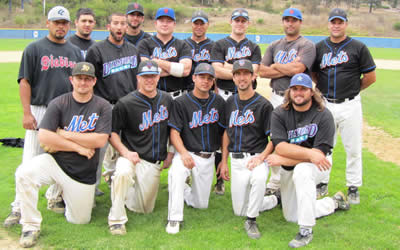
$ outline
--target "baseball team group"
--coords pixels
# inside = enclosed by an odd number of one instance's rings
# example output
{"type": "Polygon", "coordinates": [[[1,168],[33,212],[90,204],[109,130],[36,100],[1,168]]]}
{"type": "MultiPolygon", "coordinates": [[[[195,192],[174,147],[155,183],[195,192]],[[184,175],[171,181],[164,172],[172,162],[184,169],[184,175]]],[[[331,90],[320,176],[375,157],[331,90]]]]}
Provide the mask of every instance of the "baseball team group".
{"type": "Polygon", "coordinates": [[[327,24],[330,36],[316,44],[300,35],[303,18],[301,11],[295,8],[285,9],[282,16],[284,37],[270,44],[262,57],[260,46],[245,38],[250,19],[248,11],[242,8],[234,9],[230,17],[231,34],[217,42],[207,38],[208,14],[200,10],[194,12],[191,19],[192,35],[183,41],[173,36],[176,25],[175,11],[170,8],[159,8],[154,19],[155,34],[151,35],[143,31],[144,9],[139,3],[130,3],[125,14],[113,13],[107,19],[108,38],[97,43],[90,37],[96,22],[94,12],[88,8],[78,9],[75,22],[76,34],[67,37],[71,22],[68,10],[60,5],[48,11],[48,35],[28,45],[23,52],[18,77],[20,99],[23,107],[23,126],[26,130],[22,161],[15,173],[16,193],[11,212],[4,222],[4,227],[22,224],[21,247],[32,247],[38,242],[42,218],[37,206],[40,186],[50,185],[46,193],[49,210],[64,214],[68,222],[79,224],[89,223],[96,196],[105,194],[98,188],[102,175],[111,189],[111,207],[108,217],[109,232],[113,235],[126,235],[127,209],[137,213],[151,213],[155,206],[162,170],[168,168],[168,220],[165,231],[169,234],[179,234],[184,218],[184,205],[206,210],[212,190],[215,168],[216,182],[213,192],[224,196],[225,188],[224,181],[230,181],[233,213],[245,217],[244,228],[249,238],[258,239],[261,235],[256,220],[260,213],[281,205],[285,220],[299,224],[299,232],[288,244],[295,249],[311,243],[316,219],[360,203],[359,188],[362,184],[362,112],[360,92],[376,81],[375,64],[367,46],[345,34],[349,19],[344,9],[336,8],[330,11],[327,24]],[[328,186],[337,132],[341,135],[346,154],[346,176],[347,196],[340,191],[328,197],[328,186]],[[258,77],[271,79],[272,94],[268,100],[256,91],[258,77]]]}

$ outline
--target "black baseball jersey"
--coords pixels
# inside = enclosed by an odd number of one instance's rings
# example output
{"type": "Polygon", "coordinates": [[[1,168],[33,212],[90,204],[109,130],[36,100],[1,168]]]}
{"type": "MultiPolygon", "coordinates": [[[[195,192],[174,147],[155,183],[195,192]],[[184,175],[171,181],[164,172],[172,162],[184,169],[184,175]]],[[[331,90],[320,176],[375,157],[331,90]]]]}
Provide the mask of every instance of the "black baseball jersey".
{"type": "Polygon", "coordinates": [[[97,82],[94,88],[94,93],[104,98],[114,105],[119,99],[136,89],[137,79],[136,80],[137,68],[140,62],[140,57],[137,48],[133,45],[125,41],[120,47],[110,42],[108,39],[98,42],[89,48],[87,55],[86,60],[94,65],[97,82]]]}
{"type": "Polygon", "coordinates": [[[272,104],[262,96],[257,93],[254,96],[247,100],[240,100],[238,94],[233,95],[228,98],[226,105],[226,116],[227,132],[229,139],[229,143],[228,148],[229,152],[236,152],[259,153],[265,150],[268,143],[268,137],[270,133],[270,129],[271,115],[273,108],[272,104]]]}
{"type": "Polygon", "coordinates": [[[219,149],[221,145],[221,141],[224,130],[226,126],[225,111],[225,102],[221,96],[211,92],[208,99],[198,99],[191,92],[175,99],[173,108],[169,122],[169,126],[175,129],[179,132],[185,147],[188,151],[195,152],[213,152],[219,149]]]}
{"type": "MultiPolygon", "coordinates": [[[[111,105],[104,99],[94,95],[91,100],[85,103],[79,103],[73,98],[72,93],[68,93],[53,99],[48,107],[41,123],[40,128],[56,132],[58,127],[67,131],[83,133],[92,133],[111,134],[111,105]]],[[[75,152],[65,152],[61,151],[51,154],[64,172],[73,179],[79,182],[87,184],[94,184],[96,181],[96,172],[99,159],[99,149],[96,149],[93,157],[89,159],[75,152]]]]}
{"type": "Polygon", "coordinates": [[[214,42],[208,38],[198,43],[190,38],[183,40],[190,46],[192,55],[192,66],[190,74],[185,79],[186,84],[187,82],[187,89],[192,90],[194,87],[194,83],[192,77],[193,74],[196,67],[201,63],[207,63],[211,64],[210,59],[211,61],[210,53],[211,55],[211,50],[214,42]]]}
{"type": "Polygon", "coordinates": [[[167,143],[169,136],[168,119],[173,105],[171,96],[165,92],[158,90],[157,95],[153,98],[149,98],[136,90],[119,100],[113,109],[112,124],[112,132],[120,134],[122,143],[131,151],[137,152],[141,158],[147,161],[152,162],[165,159],[167,155],[167,143]]]}
{"type": "Polygon", "coordinates": [[[145,32],[142,30],[139,31],[141,32],[137,35],[131,35],[125,34],[125,40],[129,42],[137,47],[139,43],[142,39],[146,39],[151,37],[151,35],[149,33],[145,32]]]}
{"type": "MultiPolygon", "coordinates": [[[[140,52],[140,57],[145,57],[149,59],[153,59],[153,58],[166,60],[172,62],[178,63],[182,59],[187,58],[191,59],[191,54],[190,47],[182,40],[177,39],[174,37],[169,41],[165,44],[159,39],[155,35],[139,42],[138,48],[140,52]]],[[[184,78],[180,78],[170,75],[171,76],[161,77],[158,84],[158,88],[165,91],[170,92],[187,89],[186,85],[184,78]]]]}
{"type": "Polygon", "coordinates": [[[91,39],[84,39],[80,37],[75,34],[68,38],[68,42],[69,41],[73,44],[79,48],[80,48],[83,59],[87,58],[86,57],[87,52],[89,47],[95,43],[95,41],[91,39]]]}
{"type": "MultiPolygon", "coordinates": [[[[278,40],[269,45],[265,53],[261,62],[263,65],[268,66],[275,63],[284,64],[290,63],[300,56],[300,62],[304,64],[306,68],[305,73],[311,76],[312,67],[316,55],[315,46],[313,42],[301,36],[299,36],[296,40],[292,41],[287,41],[285,37],[278,40]]],[[[289,87],[291,76],[283,76],[283,77],[272,79],[270,83],[272,89],[276,91],[285,91],[289,87]]]]}
{"type": "Polygon", "coordinates": [[[281,106],[277,107],[272,113],[271,130],[271,139],[275,147],[281,142],[286,142],[302,146],[308,148],[315,148],[320,150],[326,154],[330,154],[333,146],[335,131],[334,119],[330,111],[326,108],[319,112],[317,105],[313,103],[313,104],[309,110],[304,112],[295,111],[291,105],[287,111],[281,106]]]}
{"type": "Polygon", "coordinates": [[[67,41],[66,43],[62,44],[54,43],[45,37],[41,39],[30,43],[24,50],[20,66],[18,78],[18,84],[23,77],[28,81],[31,87],[31,105],[48,105],[50,101],[56,97],[72,90],[72,86],[68,77],[72,74],[72,69],[75,67],[76,63],[83,61],[79,48],[67,41]]]}
{"type": "MultiPolygon", "coordinates": [[[[238,42],[234,40],[229,36],[216,42],[215,42],[212,48],[211,55],[211,62],[218,62],[223,63],[227,62],[231,64],[238,60],[242,59],[246,59],[250,60],[254,64],[260,64],[261,58],[261,51],[258,45],[254,43],[246,38],[238,42]]],[[[233,80],[227,80],[217,79],[217,85],[219,89],[227,90],[232,92],[236,92],[236,87],[233,80]]]]}
{"type": "Polygon", "coordinates": [[[352,38],[348,37],[343,41],[339,43],[335,43],[331,42],[329,37],[316,45],[316,58],[313,69],[318,75],[317,87],[322,92],[325,97],[336,99],[350,98],[359,94],[361,85],[361,74],[370,72],[375,70],[376,66],[372,57],[366,45],[359,41],[352,38]]]}

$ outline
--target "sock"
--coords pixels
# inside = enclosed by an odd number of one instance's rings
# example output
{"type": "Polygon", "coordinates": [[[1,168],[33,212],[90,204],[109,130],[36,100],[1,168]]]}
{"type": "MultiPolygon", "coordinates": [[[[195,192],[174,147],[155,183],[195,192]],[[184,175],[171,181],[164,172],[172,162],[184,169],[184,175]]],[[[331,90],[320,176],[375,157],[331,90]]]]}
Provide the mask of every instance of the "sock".
{"type": "Polygon", "coordinates": [[[256,221],[256,217],[247,217],[247,220],[254,221],[256,221]]]}

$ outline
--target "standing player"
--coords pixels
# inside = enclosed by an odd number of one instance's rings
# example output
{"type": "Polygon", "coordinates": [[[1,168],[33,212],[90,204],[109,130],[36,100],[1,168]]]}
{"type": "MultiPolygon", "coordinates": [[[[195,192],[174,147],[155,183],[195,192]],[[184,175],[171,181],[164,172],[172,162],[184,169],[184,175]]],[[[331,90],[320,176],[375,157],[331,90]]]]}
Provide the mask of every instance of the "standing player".
{"type": "Polygon", "coordinates": [[[285,91],[284,103],[273,111],[271,125],[271,138],[275,149],[274,154],[268,156],[267,161],[270,166],[282,166],[281,173],[281,198],[283,214],[286,220],[292,222],[297,222],[299,226],[299,232],[294,239],[290,241],[289,246],[295,248],[304,246],[311,242],[313,235],[312,230],[317,218],[331,214],[338,210],[348,210],[350,206],[342,192],[338,192],[332,197],[326,197],[320,200],[316,200],[316,183],[323,177],[322,172],[330,168],[331,164],[327,157],[332,152],[334,133],[334,123],[332,115],[324,106],[324,102],[319,91],[313,89],[311,79],[307,74],[301,73],[293,76],[290,83],[289,90],[285,91]]]}
{"type": "Polygon", "coordinates": [[[126,234],[125,224],[128,220],[126,213],[125,206],[130,210],[139,213],[149,213],[153,211],[157,195],[160,178],[160,163],[167,157],[167,143],[169,134],[168,121],[172,103],[172,98],[166,93],[157,89],[157,84],[159,80],[160,69],[154,61],[144,61],[140,63],[137,77],[139,89],[120,99],[115,106],[113,110],[111,144],[118,151],[121,156],[117,159],[116,170],[112,178],[111,191],[112,206],[108,218],[109,229],[112,235],[121,235],[126,234]]]}
{"type": "Polygon", "coordinates": [[[252,62],[254,74],[253,75],[253,81],[255,81],[261,59],[261,52],[259,46],[246,38],[246,32],[250,23],[250,19],[248,13],[245,9],[240,8],[234,10],[232,13],[230,22],[232,29],[231,35],[214,43],[211,54],[211,60],[216,72],[218,92],[225,100],[233,94],[237,92],[233,81],[232,66],[235,61],[242,59],[247,59],[252,62]]]}
{"type": "Polygon", "coordinates": [[[82,57],[85,58],[89,47],[95,43],[95,41],[91,39],[91,34],[96,23],[95,18],[95,16],[91,8],[81,8],[77,10],[75,24],[76,28],[76,32],[74,35],[70,36],[68,40],[79,48],[81,49],[82,57]]]}
{"type": "Polygon", "coordinates": [[[126,16],[128,25],[127,30],[125,35],[125,39],[134,45],[137,46],[142,39],[146,39],[152,36],[142,30],[141,29],[141,25],[143,24],[144,20],[144,13],[143,6],[138,3],[132,3],[128,5],[126,12],[126,16]]]}
{"type": "MultiPolygon", "coordinates": [[[[268,173],[268,166],[264,161],[267,155],[272,152],[272,144],[267,140],[270,133],[270,119],[273,108],[271,104],[263,97],[253,90],[252,83],[252,79],[254,79],[254,70],[252,62],[246,59],[242,59],[233,63],[233,79],[237,87],[238,93],[228,98],[226,105],[227,128],[224,134],[222,152],[222,159],[219,169],[222,178],[229,181],[229,170],[227,165],[228,159],[228,151],[230,152],[232,181],[231,186],[232,201],[234,214],[238,216],[247,216],[244,227],[249,237],[256,239],[261,237],[256,221],[260,211],[262,210],[266,181],[268,173]]],[[[275,199],[275,206],[278,201],[275,199]]]]}
{"type": "MultiPolygon", "coordinates": [[[[23,53],[18,78],[20,98],[23,110],[23,126],[26,131],[22,163],[29,160],[33,157],[43,152],[39,145],[37,128],[42,119],[48,105],[52,99],[71,90],[71,85],[68,79],[76,63],[82,60],[79,48],[68,42],[64,39],[70,27],[70,16],[68,10],[61,6],[56,6],[49,11],[46,24],[50,33],[45,37],[28,45],[23,53]]],[[[18,223],[20,217],[19,198],[17,193],[15,199],[12,205],[12,211],[5,221],[3,226],[7,227],[18,223]]],[[[46,197],[49,199],[49,208],[52,208],[59,193],[55,192],[46,197]]]]}
{"type": "Polygon", "coordinates": [[[89,223],[91,216],[96,178],[96,168],[99,158],[99,149],[105,145],[111,131],[111,108],[107,101],[99,97],[93,95],[93,87],[96,82],[93,64],[82,62],[76,65],[69,79],[73,87],[73,91],[58,97],[51,101],[40,125],[39,136],[40,143],[48,153],[41,154],[26,161],[18,168],[16,175],[16,185],[21,204],[21,215],[22,233],[19,244],[23,247],[31,247],[36,244],[40,233],[40,227],[42,219],[41,215],[37,208],[40,186],[56,183],[61,187],[63,199],[66,205],[65,216],[68,222],[79,224],[89,223]]]}
{"type": "Polygon", "coordinates": [[[173,32],[176,25],[175,13],[173,9],[169,8],[161,8],[157,10],[155,18],[155,26],[157,33],[152,37],[141,41],[138,46],[142,60],[154,60],[162,70],[158,86],[158,88],[167,92],[174,98],[176,98],[184,93],[184,90],[187,89],[187,83],[185,83],[184,78],[189,75],[192,63],[190,48],[184,41],[177,39],[173,36],[173,32]]]}
{"type": "Polygon", "coordinates": [[[212,66],[206,63],[201,63],[196,68],[193,77],[194,85],[194,90],[176,99],[169,123],[171,129],[170,138],[177,152],[173,158],[172,165],[168,177],[169,191],[168,214],[168,223],[166,227],[166,232],[170,234],[178,234],[183,218],[184,199],[188,206],[196,208],[207,208],[213,179],[213,171],[215,151],[219,149],[221,145],[222,137],[225,126],[224,108],[225,101],[218,95],[210,91],[214,83],[215,72],[212,66]],[[190,188],[185,182],[186,178],[192,175],[192,184],[190,188]]]}
{"type": "MultiPolygon", "coordinates": [[[[299,73],[304,73],[311,74],[311,70],[315,57],[315,47],[313,42],[305,38],[300,35],[300,30],[302,22],[302,13],[297,8],[288,8],[283,12],[282,21],[284,31],[286,35],[281,39],[274,42],[268,47],[264,55],[260,66],[259,73],[260,77],[271,78],[271,84],[272,92],[270,100],[272,104],[275,108],[283,103],[283,98],[285,90],[289,87],[290,80],[293,75],[299,73]]],[[[271,170],[271,176],[267,186],[266,194],[271,194],[277,191],[280,186],[279,177],[280,179],[279,168],[273,167],[271,170]]]]}
{"type": "MultiPolygon", "coordinates": [[[[314,71],[313,76],[318,88],[326,98],[327,102],[327,107],[332,113],[335,119],[335,129],[340,133],[347,157],[346,162],[346,184],[348,188],[348,196],[351,204],[360,204],[360,197],[358,189],[362,184],[362,112],[360,91],[365,89],[376,81],[375,64],[371,55],[367,47],[362,43],[346,35],[346,30],[348,23],[346,11],[336,8],[329,13],[329,19],[328,28],[330,32],[330,36],[316,45],[317,54],[314,66],[314,71]]],[[[329,176],[329,172],[319,185],[320,192],[328,189],[329,176]]]]}

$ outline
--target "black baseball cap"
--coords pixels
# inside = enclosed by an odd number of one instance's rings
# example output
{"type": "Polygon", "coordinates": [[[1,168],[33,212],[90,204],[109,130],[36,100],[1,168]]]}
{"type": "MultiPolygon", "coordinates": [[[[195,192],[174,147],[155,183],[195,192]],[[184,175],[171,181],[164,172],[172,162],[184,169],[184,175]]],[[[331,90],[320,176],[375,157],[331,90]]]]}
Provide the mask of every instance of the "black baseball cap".
{"type": "Polygon", "coordinates": [[[234,20],[239,17],[243,17],[248,20],[250,19],[248,12],[248,11],[242,8],[238,8],[233,11],[231,16],[231,20],[234,20]]]}
{"type": "Polygon", "coordinates": [[[95,77],[95,70],[94,65],[88,62],[80,62],[76,64],[72,71],[72,76],[79,75],[85,75],[93,77],[95,77]]]}
{"type": "Polygon", "coordinates": [[[334,10],[333,8],[329,14],[329,18],[328,21],[331,22],[332,20],[337,18],[342,20],[344,21],[348,21],[347,17],[347,13],[343,9],[339,8],[334,8],[334,10]]]}
{"type": "Polygon", "coordinates": [[[242,69],[244,69],[250,71],[252,73],[254,72],[252,62],[250,60],[246,59],[240,59],[242,60],[235,61],[233,65],[233,68],[232,73],[234,73],[239,70],[242,69]]]}
{"type": "Polygon", "coordinates": [[[192,23],[198,20],[200,20],[204,22],[204,23],[208,23],[208,14],[201,10],[196,10],[198,11],[193,12],[191,21],[192,23]]]}
{"type": "Polygon", "coordinates": [[[195,68],[194,75],[203,74],[208,74],[214,77],[215,77],[215,71],[212,65],[211,65],[207,63],[201,63],[195,68]]]}
{"type": "Polygon", "coordinates": [[[160,75],[160,70],[157,63],[154,61],[150,60],[146,60],[141,62],[138,67],[138,71],[137,75],[141,76],[142,75],[160,75]]]}
{"type": "Polygon", "coordinates": [[[127,8],[126,13],[126,15],[136,12],[138,12],[143,15],[144,15],[144,10],[142,5],[138,3],[130,3],[127,8]]]}

